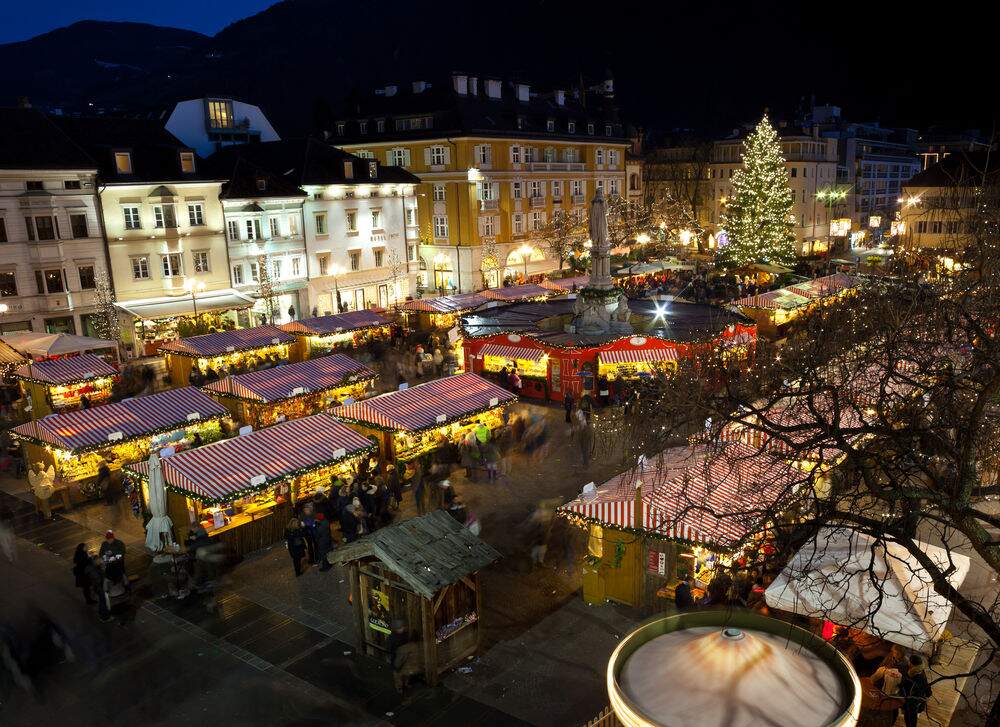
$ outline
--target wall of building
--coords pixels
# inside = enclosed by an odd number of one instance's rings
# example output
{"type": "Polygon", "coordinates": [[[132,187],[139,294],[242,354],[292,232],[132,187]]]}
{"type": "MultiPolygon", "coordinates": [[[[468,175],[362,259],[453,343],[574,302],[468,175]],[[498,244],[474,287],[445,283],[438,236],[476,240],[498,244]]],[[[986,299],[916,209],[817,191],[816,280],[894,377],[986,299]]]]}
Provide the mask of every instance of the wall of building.
{"type": "MultiPolygon", "coordinates": [[[[243,139],[227,142],[217,141],[210,138],[213,131],[209,124],[206,103],[207,99],[202,98],[183,101],[176,104],[165,125],[167,130],[203,157],[209,156],[220,147],[233,143],[240,143],[243,139]]],[[[218,99],[232,104],[234,122],[258,136],[257,141],[265,142],[280,140],[279,136],[259,107],[231,99],[218,99]]]]}

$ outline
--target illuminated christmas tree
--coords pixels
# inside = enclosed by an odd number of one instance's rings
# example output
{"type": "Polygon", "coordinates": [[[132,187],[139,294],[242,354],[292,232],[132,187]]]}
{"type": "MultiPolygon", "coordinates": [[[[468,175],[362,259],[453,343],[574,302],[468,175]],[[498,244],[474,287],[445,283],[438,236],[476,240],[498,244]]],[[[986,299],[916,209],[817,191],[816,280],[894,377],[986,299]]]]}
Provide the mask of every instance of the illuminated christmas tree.
{"type": "Polygon", "coordinates": [[[790,267],[795,263],[794,236],[790,219],[793,197],[777,134],[765,115],[744,144],[743,167],[735,172],[732,179],[733,194],[722,217],[722,225],[728,236],[728,244],[719,248],[717,256],[720,264],[733,267],[740,267],[757,263],[766,263],[790,267]]]}
{"type": "Polygon", "coordinates": [[[266,254],[262,254],[258,256],[258,277],[259,287],[257,297],[264,302],[264,312],[267,324],[274,324],[276,313],[276,303],[274,290],[268,265],[268,259],[266,254]]]}
{"type": "Polygon", "coordinates": [[[100,269],[95,276],[94,298],[96,310],[92,319],[92,323],[95,335],[100,338],[110,340],[119,340],[121,336],[121,324],[118,309],[115,305],[116,298],[106,271],[100,269]]]}

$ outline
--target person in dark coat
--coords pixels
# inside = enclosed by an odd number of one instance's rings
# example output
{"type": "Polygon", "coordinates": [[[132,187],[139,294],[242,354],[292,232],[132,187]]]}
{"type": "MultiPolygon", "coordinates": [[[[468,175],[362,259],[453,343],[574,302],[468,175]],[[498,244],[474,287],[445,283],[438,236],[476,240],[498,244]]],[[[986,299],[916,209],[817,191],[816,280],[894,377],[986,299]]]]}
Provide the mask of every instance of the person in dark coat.
{"type": "Polygon", "coordinates": [[[302,575],[302,559],[305,555],[306,549],[305,535],[301,523],[298,519],[293,517],[286,526],[285,533],[286,547],[293,562],[294,570],[297,577],[302,575]]]}
{"type": "Polygon", "coordinates": [[[315,516],[315,510],[312,502],[307,502],[302,506],[301,517],[301,522],[303,533],[305,540],[306,550],[309,564],[314,564],[317,562],[316,555],[316,546],[314,534],[315,516]]]}
{"type": "Polygon", "coordinates": [[[392,506],[394,510],[398,510],[401,504],[403,495],[400,475],[394,464],[388,464],[386,470],[386,482],[393,504],[392,506]]]}
{"type": "Polygon", "coordinates": [[[320,564],[320,570],[325,572],[331,568],[331,564],[328,562],[327,557],[332,548],[332,537],[330,529],[330,523],[323,512],[318,512],[316,516],[314,528],[314,536],[316,544],[316,552],[317,558],[320,564]]]}
{"type": "Polygon", "coordinates": [[[899,686],[899,693],[904,699],[903,708],[905,727],[916,727],[919,713],[926,711],[927,703],[932,693],[926,674],[926,663],[923,656],[913,653],[909,658],[907,667],[899,686]]]}
{"type": "Polygon", "coordinates": [[[324,487],[318,487],[313,498],[313,504],[317,514],[323,514],[328,524],[333,521],[335,513],[335,508],[334,504],[328,496],[324,487]]]}
{"type": "Polygon", "coordinates": [[[340,515],[340,521],[341,531],[345,541],[349,543],[357,540],[359,532],[360,523],[354,511],[355,507],[353,502],[343,508],[340,515]]]}
{"type": "Polygon", "coordinates": [[[112,530],[108,530],[105,534],[105,542],[102,543],[99,550],[99,555],[104,565],[105,570],[112,569],[112,580],[116,579],[118,569],[124,574],[125,566],[125,558],[126,548],[123,542],[117,538],[112,530]]]}
{"type": "Polygon", "coordinates": [[[72,571],[74,576],[76,586],[82,590],[85,601],[88,605],[96,603],[96,600],[92,596],[93,591],[88,569],[92,562],[92,557],[88,552],[84,543],[79,543],[76,547],[73,558],[73,567],[72,571]]]}
{"type": "Polygon", "coordinates": [[[686,575],[675,589],[675,604],[679,612],[687,611],[693,608],[694,604],[694,600],[692,592],[692,586],[693,580],[690,575],[686,575]]]}
{"type": "Polygon", "coordinates": [[[564,396],[563,403],[565,414],[565,421],[567,424],[571,424],[571,417],[574,405],[574,399],[573,394],[569,391],[567,391],[564,396]]]}

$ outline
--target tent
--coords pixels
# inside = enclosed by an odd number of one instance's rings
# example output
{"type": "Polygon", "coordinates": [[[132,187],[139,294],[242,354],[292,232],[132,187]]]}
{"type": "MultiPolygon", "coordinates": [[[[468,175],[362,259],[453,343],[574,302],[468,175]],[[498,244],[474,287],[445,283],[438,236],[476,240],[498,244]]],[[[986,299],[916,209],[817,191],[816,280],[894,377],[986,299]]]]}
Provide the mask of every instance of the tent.
{"type": "Polygon", "coordinates": [[[118,345],[117,341],[60,333],[52,334],[26,331],[3,334],[2,340],[16,350],[31,357],[42,358],[62,356],[90,351],[111,349],[117,357],[118,345]]]}
{"type": "MultiPolygon", "coordinates": [[[[765,592],[765,601],[773,608],[806,616],[826,619],[838,624],[862,629],[878,637],[914,650],[929,650],[933,641],[940,638],[951,614],[952,604],[934,590],[930,575],[904,547],[892,542],[878,542],[866,535],[841,528],[828,527],[823,529],[798,552],[765,592]]],[[[933,545],[918,543],[919,547],[942,569],[953,568],[948,580],[957,590],[970,569],[970,558],[933,545]]]]}

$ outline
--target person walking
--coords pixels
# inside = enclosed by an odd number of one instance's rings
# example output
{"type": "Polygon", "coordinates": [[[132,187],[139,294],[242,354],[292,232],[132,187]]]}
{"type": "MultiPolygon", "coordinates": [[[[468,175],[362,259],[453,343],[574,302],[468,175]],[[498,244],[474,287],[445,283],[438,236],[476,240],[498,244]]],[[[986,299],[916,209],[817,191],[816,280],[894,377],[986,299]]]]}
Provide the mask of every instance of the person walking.
{"type": "Polygon", "coordinates": [[[514,369],[511,375],[510,383],[512,392],[519,397],[521,396],[522,385],[522,381],[517,369],[514,369]]]}
{"type": "Polygon", "coordinates": [[[92,586],[88,570],[92,561],[92,557],[87,550],[85,543],[79,543],[76,547],[73,558],[73,566],[72,570],[74,577],[76,587],[81,589],[87,605],[91,605],[97,602],[92,596],[92,586]]]}
{"type": "Polygon", "coordinates": [[[590,392],[585,392],[581,398],[579,408],[588,422],[590,421],[593,409],[593,401],[589,393],[590,392]]]}
{"type": "Polygon", "coordinates": [[[386,483],[392,502],[392,509],[398,511],[402,501],[402,485],[399,473],[394,464],[388,464],[386,468],[386,483]]]}
{"type": "Polygon", "coordinates": [[[589,467],[593,442],[593,427],[586,417],[582,410],[578,410],[576,416],[577,421],[575,425],[575,435],[580,452],[582,466],[585,468],[589,467]]]}
{"type": "Polygon", "coordinates": [[[360,521],[355,511],[360,509],[360,502],[355,498],[342,509],[340,517],[341,532],[345,542],[349,543],[355,541],[359,536],[359,532],[361,525],[360,521]]]}
{"type": "Polygon", "coordinates": [[[305,543],[308,563],[312,565],[317,562],[316,555],[316,544],[314,535],[315,515],[315,510],[314,506],[311,502],[307,502],[302,506],[300,521],[305,543]]]}
{"type": "Polygon", "coordinates": [[[926,674],[926,663],[923,656],[914,654],[909,657],[907,669],[899,685],[899,693],[904,699],[903,708],[905,727],[916,727],[918,722],[918,715],[926,710],[928,701],[932,693],[926,674]]]}
{"type": "Polygon", "coordinates": [[[690,574],[686,574],[675,590],[675,604],[679,612],[688,611],[694,607],[694,600],[692,590],[692,586],[693,580],[690,574]]]}
{"type": "Polygon", "coordinates": [[[332,536],[330,528],[330,523],[326,516],[323,512],[318,512],[316,516],[314,528],[314,536],[316,544],[316,552],[317,558],[320,564],[320,571],[324,572],[329,570],[332,566],[328,561],[327,557],[332,548],[332,536]]]}
{"type": "Polygon", "coordinates": [[[568,391],[564,394],[563,403],[565,414],[565,423],[570,424],[572,423],[571,417],[574,406],[574,398],[572,392],[568,391]]]}
{"type": "Polygon", "coordinates": [[[426,513],[425,490],[426,474],[421,463],[417,462],[412,481],[412,486],[415,504],[418,514],[422,515],[426,513]]]}
{"type": "Polygon", "coordinates": [[[433,355],[433,363],[435,376],[440,377],[443,372],[444,357],[440,348],[435,348],[433,355]]]}
{"type": "Polygon", "coordinates": [[[292,560],[296,577],[302,576],[302,560],[306,553],[306,546],[305,535],[300,521],[295,516],[289,520],[285,530],[285,535],[286,547],[292,560]]]}

